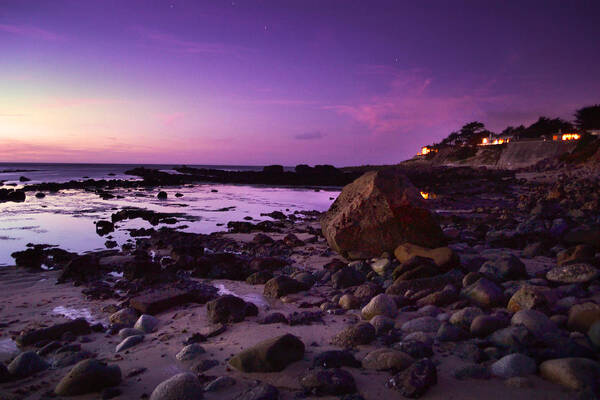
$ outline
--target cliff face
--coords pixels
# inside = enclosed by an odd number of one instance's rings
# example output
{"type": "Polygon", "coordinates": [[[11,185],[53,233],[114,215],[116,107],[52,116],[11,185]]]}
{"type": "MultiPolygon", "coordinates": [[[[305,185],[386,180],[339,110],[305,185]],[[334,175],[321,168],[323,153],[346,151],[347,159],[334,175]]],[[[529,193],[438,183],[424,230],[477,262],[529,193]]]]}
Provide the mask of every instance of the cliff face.
{"type": "Polygon", "coordinates": [[[503,150],[495,167],[505,169],[514,169],[526,167],[537,163],[542,160],[557,157],[565,153],[569,153],[574,150],[576,146],[576,142],[555,141],[524,141],[520,142],[514,142],[507,144],[506,148],[503,150]]]}
{"type": "Polygon", "coordinates": [[[465,158],[460,152],[464,153],[462,149],[452,148],[442,149],[428,161],[434,165],[483,167],[505,169],[517,169],[532,166],[543,160],[555,158],[563,154],[572,152],[576,146],[576,142],[552,141],[543,141],[517,141],[502,145],[492,146],[481,146],[476,149],[473,154],[465,158]]]}

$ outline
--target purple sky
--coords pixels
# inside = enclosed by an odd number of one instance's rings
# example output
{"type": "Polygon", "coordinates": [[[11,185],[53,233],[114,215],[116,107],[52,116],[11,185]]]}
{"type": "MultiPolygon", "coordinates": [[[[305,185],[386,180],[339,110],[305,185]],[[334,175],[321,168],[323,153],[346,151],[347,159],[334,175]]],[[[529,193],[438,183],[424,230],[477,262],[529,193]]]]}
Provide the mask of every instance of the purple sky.
{"type": "Polygon", "coordinates": [[[422,145],[437,141],[470,120],[479,120],[495,131],[510,125],[529,124],[542,115],[571,119],[575,108],[600,102],[600,1],[358,1],[348,0],[198,1],[102,1],[60,0],[46,1],[0,0],[0,161],[195,163],[210,164],[329,163],[339,165],[394,163],[413,156],[422,145]]]}

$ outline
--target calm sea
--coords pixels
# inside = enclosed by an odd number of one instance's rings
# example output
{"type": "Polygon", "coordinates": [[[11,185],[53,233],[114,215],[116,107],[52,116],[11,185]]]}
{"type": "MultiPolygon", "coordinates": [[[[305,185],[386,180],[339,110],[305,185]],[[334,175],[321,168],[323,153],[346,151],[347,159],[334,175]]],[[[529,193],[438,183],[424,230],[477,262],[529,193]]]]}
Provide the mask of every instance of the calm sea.
{"type": "MultiPolygon", "coordinates": [[[[96,234],[94,221],[109,219],[111,214],[124,207],[138,207],[163,212],[183,213],[190,218],[172,226],[185,225],[184,231],[199,233],[208,233],[225,230],[227,221],[241,220],[248,216],[256,221],[270,219],[259,214],[278,210],[288,213],[298,210],[327,210],[340,191],[335,189],[319,190],[296,188],[238,185],[198,184],[164,188],[168,194],[168,199],[161,201],[156,198],[159,189],[118,189],[113,191],[117,198],[102,201],[96,194],[82,190],[67,190],[56,193],[46,193],[46,197],[39,199],[29,192],[25,203],[0,202],[0,266],[12,264],[11,252],[25,249],[28,243],[57,245],[67,250],[81,252],[106,248],[107,236],[102,237],[96,234]],[[174,197],[179,191],[184,197],[174,197]]],[[[74,164],[0,163],[0,182],[20,186],[19,177],[24,176],[32,180],[26,183],[51,182],[61,182],[91,178],[96,179],[138,179],[124,174],[125,170],[141,165],[93,164],[74,164]]],[[[119,223],[118,229],[108,236],[120,245],[132,240],[127,229],[153,227],[147,222],[138,219],[119,223]]],[[[262,170],[260,166],[196,166],[233,170],[262,170]]],[[[147,167],[170,171],[176,166],[170,165],[146,165],[147,167]]]]}

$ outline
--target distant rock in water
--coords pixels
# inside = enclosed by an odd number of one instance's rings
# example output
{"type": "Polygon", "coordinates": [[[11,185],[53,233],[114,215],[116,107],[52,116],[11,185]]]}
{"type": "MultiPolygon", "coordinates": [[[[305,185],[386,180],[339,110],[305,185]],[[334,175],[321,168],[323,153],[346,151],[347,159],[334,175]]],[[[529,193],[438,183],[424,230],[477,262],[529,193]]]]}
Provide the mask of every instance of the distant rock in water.
{"type": "Polygon", "coordinates": [[[323,233],[331,248],[350,259],[378,257],[384,252],[393,252],[399,244],[407,242],[430,248],[445,246],[446,241],[440,226],[426,206],[421,194],[404,175],[396,167],[383,170],[368,172],[350,184],[344,187],[340,195],[321,219],[323,233]]]}

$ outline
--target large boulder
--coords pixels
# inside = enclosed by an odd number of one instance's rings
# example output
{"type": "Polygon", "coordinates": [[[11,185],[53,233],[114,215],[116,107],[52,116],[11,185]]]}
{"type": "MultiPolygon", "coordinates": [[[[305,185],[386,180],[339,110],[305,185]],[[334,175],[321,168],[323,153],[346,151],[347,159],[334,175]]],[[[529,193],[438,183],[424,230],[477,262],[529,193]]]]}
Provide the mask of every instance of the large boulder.
{"type": "Polygon", "coordinates": [[[108,365],[95,359],[89,359],[80,362],[73,367],[66,376],[61,379],[55,389],[55,393],[60,396],[74,396],[94,392],[98,392],[105,388],[118,385],[121,381],[121,371],[118,365],[108,365]]]}
{"type": "Polygon", "coordinates": [[[383,252],[392,253],[399,244],[407,242],[430,248],[445,246],[446,241],[437,221],[427,207],[420,193],[404,175],[396,167],[383,170],[368,172],[343,188],[342,192],[321,219],[322,231],[331,248],[350,259],[379,257],[383,252]]]}
{"type": "Polygon", "coordinates": [[[281,336],[266,340],[255,345],[235,355],[228,363],[236,369],[243,372],[277,372],[281,371],[288,365],[303,358],[305,349],[303,342],[296,336],[290,334],[286,334],[281,336]]]}

